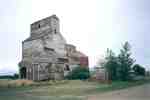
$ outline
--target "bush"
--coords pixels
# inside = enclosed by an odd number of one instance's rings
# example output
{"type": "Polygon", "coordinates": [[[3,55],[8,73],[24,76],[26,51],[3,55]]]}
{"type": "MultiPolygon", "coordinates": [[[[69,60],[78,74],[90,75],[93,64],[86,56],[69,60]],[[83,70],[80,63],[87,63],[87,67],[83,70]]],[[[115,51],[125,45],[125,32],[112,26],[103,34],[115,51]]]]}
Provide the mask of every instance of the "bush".
{"type": "Polygon", "coordinates": [[[77,66],[79,67],[74,68],[66,77],[67,79],[74,80],[78,79],[83,80],[88,79],[90,77],[89,70],[90,69],[86,69],[88,68],[77,66]]]}
{"type": "Polygon", "coordinates": [[[145,71],[146,73],[145,68],[138,64],[135,64],[133,67],[133,69],[136,75],[146,76],[145,75],[145,71]]]}
{"type": "Polygon", "coordinates": [[[19,78],[19,74],[15,73],[13,76],[13,79],[18,79],[19,78]]]}

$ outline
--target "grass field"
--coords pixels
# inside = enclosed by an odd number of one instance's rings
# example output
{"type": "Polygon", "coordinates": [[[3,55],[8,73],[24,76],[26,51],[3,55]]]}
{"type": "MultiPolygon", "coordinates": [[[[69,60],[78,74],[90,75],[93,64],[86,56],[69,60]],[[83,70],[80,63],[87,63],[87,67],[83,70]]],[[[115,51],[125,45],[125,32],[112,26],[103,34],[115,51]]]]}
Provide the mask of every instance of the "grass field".
{"type": "Polygon", "coordinates": [[[103,92],[110,91],[114,90],[121,89],[133,86],[143,84],[145,83],[145,81],[129,82],[114,82],[111,84],[110,85],[106,84],[101,84],[96,82],[92,82],[76,80],[68,81],[57,82],[39,83],[44,85],[40,85],[36,83],[29,81],[26,82],[24,79],[23,84],[24,82],[23,86],[21,85],[15,85],[16,83],[18,84],[22,84],[22,81],[3,80],[0,80],[0,100],[86,100],[86,98],[89,94],[90,95],[103,92]],[[10,84],[12,84],[16,86],[11,86],[10,84]],[[9,83],[9,86],[7,86],[8,84],[9,83]]]}

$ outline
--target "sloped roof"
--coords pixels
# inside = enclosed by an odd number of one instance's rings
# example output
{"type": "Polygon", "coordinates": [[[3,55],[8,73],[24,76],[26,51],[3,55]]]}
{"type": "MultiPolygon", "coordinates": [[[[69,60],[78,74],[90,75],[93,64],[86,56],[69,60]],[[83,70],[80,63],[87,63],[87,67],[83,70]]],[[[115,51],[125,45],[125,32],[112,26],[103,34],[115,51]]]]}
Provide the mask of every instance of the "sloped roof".
{"type": "Polygon", "coordinates": [[[85,54],[79,51],[74,51],[76,52],[71,53],[70,56],[75,57],[87,57],[85,54]]]}
{"type": "Polygon", "coordinates": [[[31,36],[22,42],[32,41],[33,40],[39,39],[49,34],[49,33],[45,34],[42,34],[31,36]]]}

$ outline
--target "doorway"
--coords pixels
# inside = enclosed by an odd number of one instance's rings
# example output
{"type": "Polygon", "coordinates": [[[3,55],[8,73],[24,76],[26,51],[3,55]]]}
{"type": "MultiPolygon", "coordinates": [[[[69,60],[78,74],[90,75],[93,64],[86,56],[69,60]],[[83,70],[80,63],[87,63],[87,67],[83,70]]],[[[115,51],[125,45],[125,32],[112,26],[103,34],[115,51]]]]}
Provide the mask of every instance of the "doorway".
{"type": "Polygon", "coordinates": [[[20,70],[20,73],[21,79],[26,79],[26,67],[22,67],[20,70]]]}

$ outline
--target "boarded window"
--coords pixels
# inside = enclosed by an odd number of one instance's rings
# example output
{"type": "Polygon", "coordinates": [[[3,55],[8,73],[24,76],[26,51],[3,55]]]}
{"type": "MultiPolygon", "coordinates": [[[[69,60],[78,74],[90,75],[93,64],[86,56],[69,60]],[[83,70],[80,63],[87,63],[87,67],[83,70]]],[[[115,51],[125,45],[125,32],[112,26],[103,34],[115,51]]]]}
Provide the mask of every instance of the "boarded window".
{"type": "Polygon", "coordinates": [[[38,28],[40,28],[41,27],[39,23],[38,28]]]}
{"type": "Polygon", "coordinates": [[[69,65],[66,65],[66,70],[69,71],[70,71],[69,65]]]}
{"type": "Polygon", "coordinates": [[[64,58],[58,58],[58,62],[63,62],[61,63],[68,62],[68,59],[64,58]]]}
{"type": "Polygon", "coordinates": [[[47,51],[54,51],[54,49],[46,47],[44,47],[44,50],[47,51]]]}
{"type": "Polygon", "coordinates": [[[55,35],[57,32],[55,28],[55,30],[55,35]]]}

